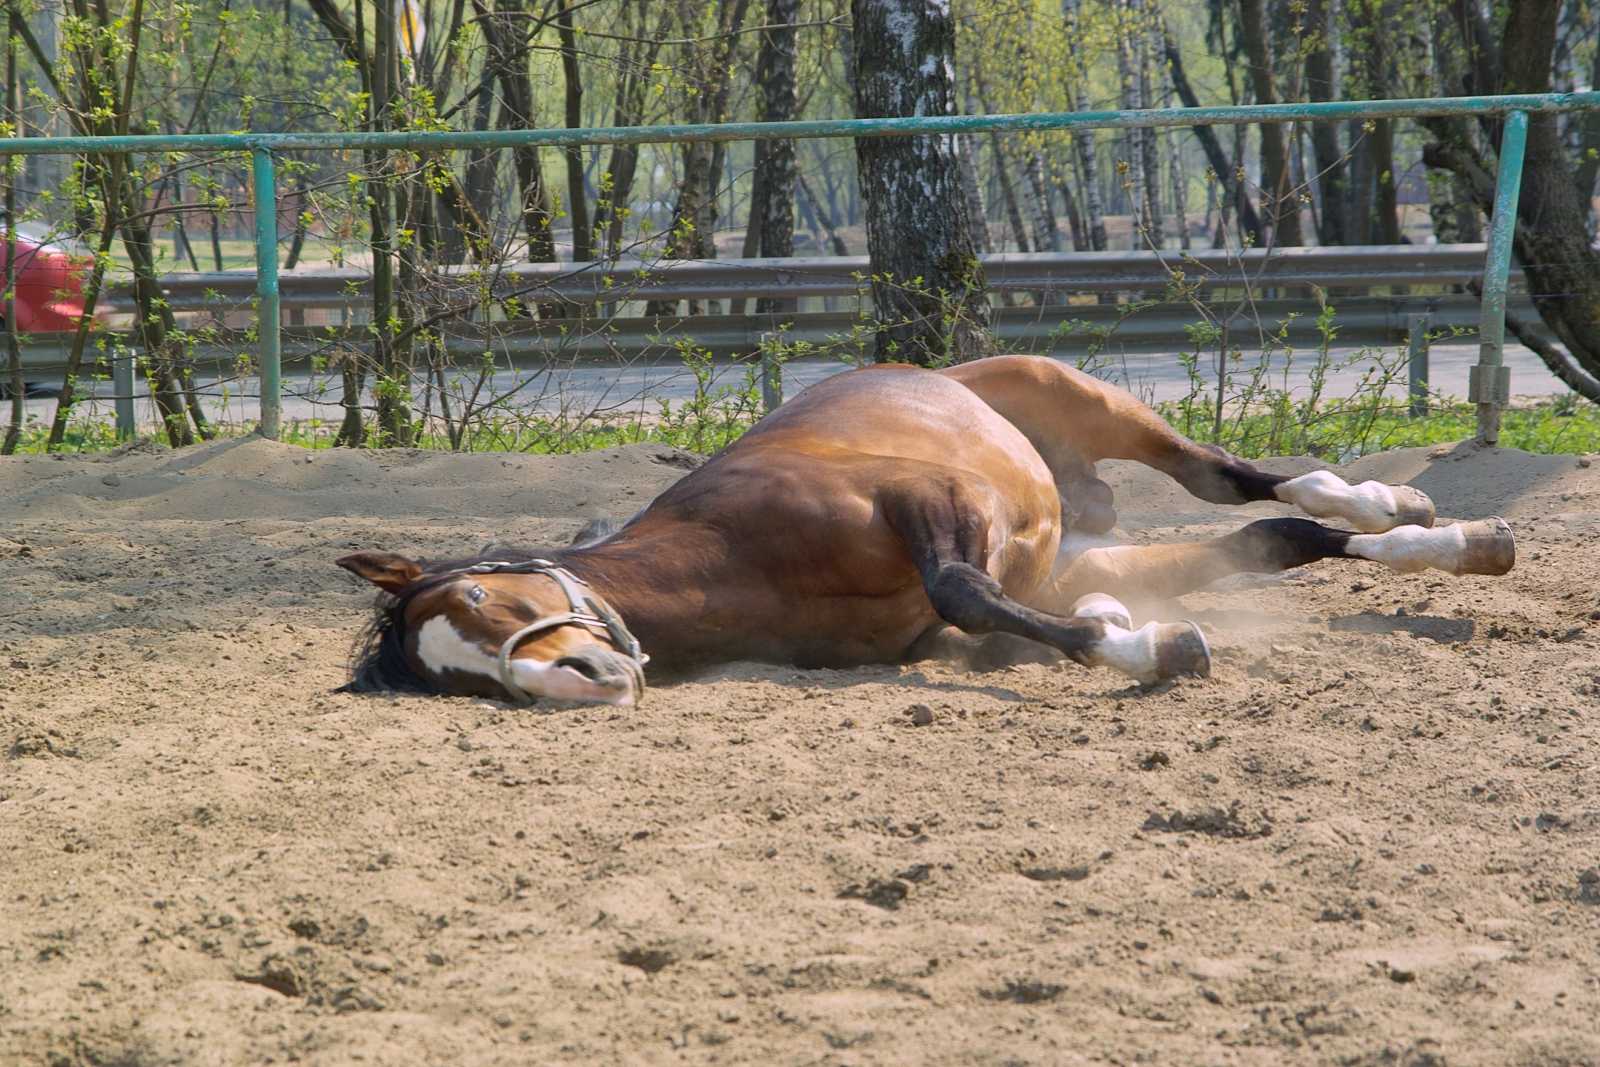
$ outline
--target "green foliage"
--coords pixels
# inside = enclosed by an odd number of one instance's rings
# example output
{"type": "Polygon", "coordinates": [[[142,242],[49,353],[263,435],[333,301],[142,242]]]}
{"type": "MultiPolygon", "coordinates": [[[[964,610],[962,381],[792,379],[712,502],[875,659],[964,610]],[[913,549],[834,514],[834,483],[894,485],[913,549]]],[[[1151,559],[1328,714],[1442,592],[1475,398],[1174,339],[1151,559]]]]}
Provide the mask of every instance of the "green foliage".
{"type": "MultiPolygon", "coordinates": [[[[458,444],[437,426],[416,436],[414,448],[441,450],[527,452],[564,455],[632,444],[661,444],[712,455],[738,438],[760,418],[759,369],[747,366],[736,385],[707,385],[706,394],[678,403],[660,402],[655,415],[584,419],[559,415],[493,416],[474,426],[458,444]]],[[[1246,460],[1286,454],[1312,455],[1331,463],[1347,462],[1363,455],[1390,449],[1454,444],[1471,439],[1476,431],[1474,406],[1463,403],[1446,404],[1419,418],[1408,417],[1403,403],[1343,398],[1294,411],[1306,421],[1303,433],[1284,435],[1282,421],[1271,409],[1258,409],[1227,421],[1228,431],[1221,444],[1246,460]]],[[[1600,454],[1600,409],[1585,403],[1574,405],[1559,400],[1506,410],[1499,445],[1540,454],[1600,454]]],[[[119,447],[111,418],[104,412],[72,421],[61,452],[104,453],[119,447]]],[[[285,421],[282,442],[311,449],[332,448],[337,425],[321,419],[285,421]]],[[[34,422],[25,427],[18,453],[43,453],[46,427],[34,422]]],[[[1169,422],[1182,432],[1185,412],[1174,403],[1156,406],[1169,422]]],[[[240,422],[219,425],[222,436],[248,436],[253,428],[240,422]]],[[[1200,405],[1200,422],[1209,421],[1209,411],[1200,405]]]]}

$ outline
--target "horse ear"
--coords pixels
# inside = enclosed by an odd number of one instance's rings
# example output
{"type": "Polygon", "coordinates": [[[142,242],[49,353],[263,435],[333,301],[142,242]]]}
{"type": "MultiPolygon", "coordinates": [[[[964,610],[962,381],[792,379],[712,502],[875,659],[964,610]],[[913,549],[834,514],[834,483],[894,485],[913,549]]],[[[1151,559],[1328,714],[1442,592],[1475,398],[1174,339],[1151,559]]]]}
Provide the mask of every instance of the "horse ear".
{"type": "Polygon", "coordinates": [[[422,568],[418,563],[406,557],[393,553],[377,551],[364,551],[344,556],[336,561],[337,565],[393,594],[397,595],[421,576],[422,568]]]}

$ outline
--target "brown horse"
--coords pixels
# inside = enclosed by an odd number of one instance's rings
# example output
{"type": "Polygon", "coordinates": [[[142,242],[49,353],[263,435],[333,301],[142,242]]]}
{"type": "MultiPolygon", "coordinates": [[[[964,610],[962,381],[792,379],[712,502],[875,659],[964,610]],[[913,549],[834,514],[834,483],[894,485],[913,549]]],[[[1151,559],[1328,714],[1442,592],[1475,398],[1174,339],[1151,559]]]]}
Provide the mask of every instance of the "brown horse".
{"type": "Polygon", "coordinates": [[[646,660],[653,675],[680,675],[720,661],[751,660],[830,668],[948,656],[977,665],[1066,657],[1084,664],[1109,666],[1143,682],[1209,671],[1210,653],[1197,626],[1150,622],[1136,630],[1116,595],[1146,601],[1171,598],[1238,571],[1275,572],[1326,558],[1370,559],[1404,572],[1431,567],[1455,573],[1504,574],[1514,563],[1514,537],[1499,518],[1433,528],[1434,505],[1416,489],[1370,482],[1352,486],[1326,470],[1292,478],[1270,474],[1179,435],[1127,393],[1044,358],[1006,355],[940,371],[884,365],[840,374],[804,390],[609,536],[546,553],[507,552],[429,565],[393,553],[359,552],[337,562],[389,594],[359,647],[351,688],[469,693],[525,701],[540,696],[625,705],[642,698],[646,660]],[[1263,519],[1211,542],[1062,552],[1064,532],[1105,533],[1116,521],[1108,485],[1094,477],[1097,460],[1133,459],[1168,474],[1198,498],[1224,504],[1276,500],[1353,527],[1353,533],[1297,518],[1263,519]]]}

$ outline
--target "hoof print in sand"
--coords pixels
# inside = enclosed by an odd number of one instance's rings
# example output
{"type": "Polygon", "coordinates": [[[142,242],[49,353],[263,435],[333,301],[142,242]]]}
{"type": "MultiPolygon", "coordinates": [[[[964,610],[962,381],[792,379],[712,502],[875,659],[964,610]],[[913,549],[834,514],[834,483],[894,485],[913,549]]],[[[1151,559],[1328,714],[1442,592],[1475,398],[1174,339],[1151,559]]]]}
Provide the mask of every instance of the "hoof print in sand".
{"type": "Polygon", "coordinates": [[[1143,831],[1165,833],[1199,833],[1218,838],[1243,839],[1266,837],[1272,833],[1271,822],[1264,818],[1254,826],[1248,825],[1240,815],[1240,803],[1236,801],[1226,810],[1214,807],[1202,808],[1187,814],[1177,809],[1168,816],[1153,812],[1141,827],[1143,831]]]}

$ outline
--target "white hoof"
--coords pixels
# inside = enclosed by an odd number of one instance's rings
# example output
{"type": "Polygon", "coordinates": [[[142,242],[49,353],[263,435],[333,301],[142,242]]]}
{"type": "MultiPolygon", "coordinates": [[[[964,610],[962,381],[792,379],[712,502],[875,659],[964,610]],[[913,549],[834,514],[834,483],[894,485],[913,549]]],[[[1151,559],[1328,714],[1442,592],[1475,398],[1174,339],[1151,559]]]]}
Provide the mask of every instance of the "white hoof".
{"type": "Polygon", "coordinates": [[[1074,604],[1070,613],[1073,617],[1084,618],[1096,618],[1123,629],[1132,629],[1131,614],[1126,606],[1113,597],[1103,593],[1091,593],[1079,598],[1074,604]]]}
{"type": "Polygon", "coordinates": [[[1504,575],[1514,567],[1516,554],[1515,539],[1510,527],[1502,518],[1495,517],[1457,524],[1463,535],[1464,545],[1454,574],[1504,575]]]}
{"type": "Polygon", "coordinates": [[[1330,471],[1315,471],[1280,484],[1275,491],[1277,498],[1314,517],[1343,520],[1365,534],[1381,533],[1403,526],[1432,527],[1435,515],[1434,504],[1428,496],[1410,485],[1391,486],[1375,481],[1367,481],[1352,486],[1330,471]]]}
{"type": "Polygon", "coordinates": [[[1345,546],[1352,555],[1382,563],[1399,573],[1411,573],[1431,568],[1458,574],[1503,575],[1511,570],[1515,562],[1515,539],[1508,525],[1500,517],[1460,523],[1431,529],[1413,525],[1400,527],[1381,534],[1353,535],[1345,546]]]}
{"type": "Polygon", "coordinates": [[[1107,624],[1105,637],[1097,644],[1091,654],[1091,661],[1094,665],[1111,667],[1145,684],[1185,675],[1205,677],[1210,675],[1211,655],[1208,643],[1197,625],[1191,622],[1169,623],[1152,623],[1132,631],[1107,624]]]}

